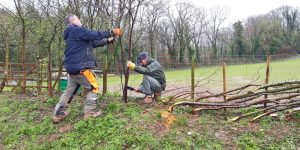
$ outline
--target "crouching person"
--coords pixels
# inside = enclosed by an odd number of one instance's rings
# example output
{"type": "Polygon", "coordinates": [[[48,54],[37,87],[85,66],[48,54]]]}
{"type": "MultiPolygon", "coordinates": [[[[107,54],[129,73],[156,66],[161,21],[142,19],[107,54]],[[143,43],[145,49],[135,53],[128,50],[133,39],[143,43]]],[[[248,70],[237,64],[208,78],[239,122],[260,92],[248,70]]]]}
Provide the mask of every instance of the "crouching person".
{"type": "Polygon", "coordinates": [[[144,101],[145,104],[149,104],[153,102],[153,100],[157,100],[161,95],[161,92],[165,90],[166,86],[166,80],[164,70],[161,66],[158,61],[150,57],[148,53],[146,52],[142,52],[138,54],[137,61],[137,65],[130,61],[127,62],[127,67],[132,70],[136,71],[138,73],[143,74],[143,80],[140,86],[136,88],[135,89],[136,92],[140,92],[144,94],[145,94],[144,101]],[[154,95],[154,97],[151,96],[154,95]]]}

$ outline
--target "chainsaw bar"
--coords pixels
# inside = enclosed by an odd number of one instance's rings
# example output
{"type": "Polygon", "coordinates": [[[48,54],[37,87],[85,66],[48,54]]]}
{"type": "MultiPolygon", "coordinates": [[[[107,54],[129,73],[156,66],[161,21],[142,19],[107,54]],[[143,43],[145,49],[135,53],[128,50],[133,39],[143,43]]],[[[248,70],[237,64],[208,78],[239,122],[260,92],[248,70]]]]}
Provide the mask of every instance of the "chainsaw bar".
{"type": "Polygon", "coordinates": [[[131,91],[134,91],[136,89],[132,88],[134,87],[126,86],[127,89],[131,91]]]}

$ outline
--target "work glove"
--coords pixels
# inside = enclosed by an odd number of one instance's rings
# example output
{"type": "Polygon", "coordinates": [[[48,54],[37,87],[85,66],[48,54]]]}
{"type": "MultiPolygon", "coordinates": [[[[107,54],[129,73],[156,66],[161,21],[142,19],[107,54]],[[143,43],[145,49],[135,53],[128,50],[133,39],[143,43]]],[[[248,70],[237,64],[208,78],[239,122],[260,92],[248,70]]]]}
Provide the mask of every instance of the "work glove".
{"type": "Polygon", "coordinates": [[[112,36],[108,38],[107,41],[109,43],[114,43],[115,42],[115,38],[112,36]]]}
{"type": "Polygon", "coordinates": [[[131,70],[133,70],[134,69],[136,65],[132,62],[131,61],[127,61],[127,67],[131,70]]]}
{"type": "Polygon", "coordinates": [[[111,29],[111,33],[116,36],[121,36],[123,32],[122,31],[120,28],[116,28],[112,30],[111,29]]]}

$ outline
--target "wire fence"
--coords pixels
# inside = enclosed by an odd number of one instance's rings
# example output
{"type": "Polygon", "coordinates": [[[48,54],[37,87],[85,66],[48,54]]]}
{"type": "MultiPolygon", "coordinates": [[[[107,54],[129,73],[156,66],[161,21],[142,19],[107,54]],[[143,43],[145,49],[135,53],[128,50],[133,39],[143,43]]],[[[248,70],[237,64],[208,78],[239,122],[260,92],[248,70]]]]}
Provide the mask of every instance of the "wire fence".
{"type": "MultiPolygon", "coordinates": [[[[224,55],[215,57],[208,55],[204,55],[206,56],[201,56],[195,57],[195,60],[196,66],[201,67],[219,66],[222,62],[226,62],[227,65],[237,65],[246,64],[263,63],[266,61],[267,55],[224,55]]],[[[167,54],[163,53],[159,55],[152,58],[154,58],[159,61],[159,62],[163,67],[166,70],[168,70],[189,69],[191,66],[191,62],[192,58],[187,56],[180,57],[178,56],[171,56],[167,54]]],[[[272,61],[281,61],[290,59],[299,58],[300,56],[299,54],[281,54],[279,55],[272,55],[271,57],[272,61]]],[[[120,69],[122,69],[121,65],[117,62],[116,58],[114,58],[114,62],[110,63],[110,71],[108,71],[112,73],[119,74],[120,73],[120,69]]],[[[96,59],[101,63],[98,64],[100,68],[104,68],[103,67],[107,61],[105,57],[103,56],[96,59]]],[[[131,60],[134,61],[136,60],[131,60]]]]}
{"type": "MultiPolygon", "coordinates": [[[[197,58],[196,56],[195,61],[198,67],[199,66],[203,66],[207,67],[208,66],[217,66],[221,64],[222,62],[226,62],[228,65],[245,64],[262,63],[266,61],[267,55],[244,55],[240,56],[236,55],[225,55],[223,56],[219,56],[215,58],[211,56],[204,56],[197,58]]],[[[175,57],[160,55],[162,56],[157,56],[156,58],[160,63],[166,70],[171,69],[185,68],[189,68],[191,64],[191,58],[189,57],[183,57],[181,60],[181,57],[175,57]]],[[[283,54],[279,55],[271,55],[273,61],[292,59],[298,57],[300,57],[300,55],[294,54],[296,55],[286,54],[283,54]]]]}
{"type": "MultiPolygon", "coordinates": [[[[204,57],[195,58],[194,82],[195,86],[195,92],[200,91],[208,90],[216,92],[222,92],[224,89],[224,75],[222,65],[223,63],[225,66],[225,73],[226,89],[228,90],[248,84],[265,84],[267,63],[266,64],[267,56],[263,55],[252,55],[250,56],[220,56],[216,58],[210,57],[204,57]]],[[[186,57],[180,59],[180,57],[173,57],[163,54],[156,57],[156,58],[165,70],[167,82],[167,91],[172,91],[167,94],[170,95],[180,92],[179,88],[183,91],[187,91],[191,90],[192,80],[191,71],[192,67],[191,62],[192,58],[186,57]]],[[[269,83],[273,83],[278,82],[294,80],[300,80],[300,55],[296,54],[292,55],[274,55],[270,56],[269,83]]],[[[114,64],[116,66],[111,66],[111,69],[109,73],[108,84],[108,91],[121,93],[122,89],[122,85],[120,75],[116,74],[119,70],[118,65],[114,64]]],[[[134,86],[138,86],[142,80],[142,75],[136,73],[132,71],[130,71],[129,85],[134,86]]],[[[101,86],[103,83],[101,78],[99,78],[101,86]]],[[[99,68],[101,69],[102,66],[100,62],[99,68]]],[[[4,68],[1,69],[3,72],[4,68]]],[[[122,80],[124,81],[124,76],[122,80]]]]}

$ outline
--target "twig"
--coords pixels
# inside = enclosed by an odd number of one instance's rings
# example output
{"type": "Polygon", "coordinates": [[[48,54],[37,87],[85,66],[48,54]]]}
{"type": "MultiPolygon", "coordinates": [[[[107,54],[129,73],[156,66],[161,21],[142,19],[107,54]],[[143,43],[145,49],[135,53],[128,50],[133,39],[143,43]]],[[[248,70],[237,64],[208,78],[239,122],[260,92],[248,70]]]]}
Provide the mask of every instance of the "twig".
{"type": "Polygon", "coordinates": [[[237,91],[242,90],[249,87],[254,86],[258,86],[260,85],[249,84],[247,85],[246,85],[242,87],[237,88],[232,90],[230,90],[226,92],[221,93],[213,95],[205,96],[199,98],[195,101],[198,101],[202,99],[206,99],[212,97],[217,97],[225,95],[223,94],[227,94],[237,91]]]}

